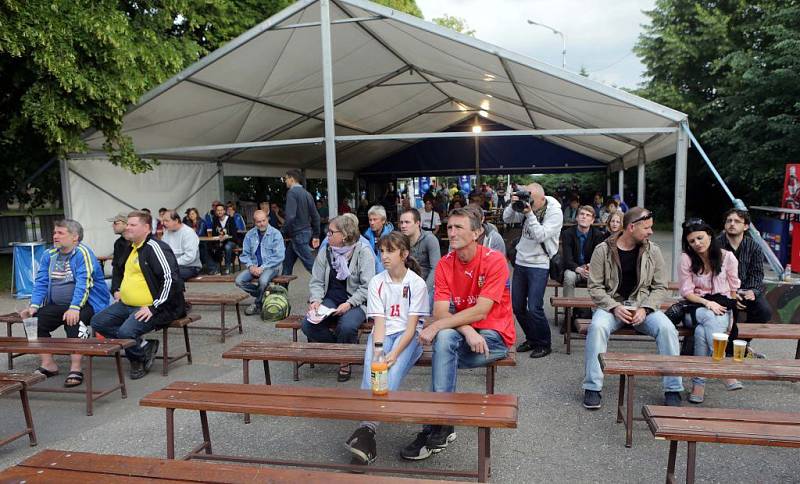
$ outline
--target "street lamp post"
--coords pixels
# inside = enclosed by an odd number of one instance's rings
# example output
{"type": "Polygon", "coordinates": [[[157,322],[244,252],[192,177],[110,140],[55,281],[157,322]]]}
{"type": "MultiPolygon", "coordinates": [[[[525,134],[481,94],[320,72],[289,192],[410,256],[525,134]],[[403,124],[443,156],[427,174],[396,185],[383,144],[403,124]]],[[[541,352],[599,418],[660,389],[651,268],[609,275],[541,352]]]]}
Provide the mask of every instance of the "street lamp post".
{"type": "Polygon", "coordinates": [[[530,25],[543,27],[551,31],[555,34],[560,35],[562,40],[562,68],[566,69],[566,43],[565,36],[563,32],[547,25],[533,21],[529,19],[527,21],[530,25]]]}

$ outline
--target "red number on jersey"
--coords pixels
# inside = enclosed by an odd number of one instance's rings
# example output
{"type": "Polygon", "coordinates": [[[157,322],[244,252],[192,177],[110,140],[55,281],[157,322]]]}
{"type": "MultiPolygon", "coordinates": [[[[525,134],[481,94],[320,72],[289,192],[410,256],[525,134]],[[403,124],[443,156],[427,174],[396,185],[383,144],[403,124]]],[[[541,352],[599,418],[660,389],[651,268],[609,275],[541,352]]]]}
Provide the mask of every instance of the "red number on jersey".
{"type": "Polygon", "coordinates": [[[390,317],[399,317],[400,315],[400,304],[390,305],[390,317]]]}

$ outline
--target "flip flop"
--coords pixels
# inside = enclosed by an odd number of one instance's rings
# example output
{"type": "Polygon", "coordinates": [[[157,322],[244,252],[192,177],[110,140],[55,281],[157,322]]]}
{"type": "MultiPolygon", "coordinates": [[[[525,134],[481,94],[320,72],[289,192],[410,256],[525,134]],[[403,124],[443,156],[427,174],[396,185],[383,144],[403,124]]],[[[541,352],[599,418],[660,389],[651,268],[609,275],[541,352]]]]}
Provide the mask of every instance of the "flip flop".
{"type": "Polygon", "coordinates": [[[84,376],[82,372],[78,371],[70,371],[67,376],[64,383],[64,387],[69,388],[78,386],[82,384],[84,376]]]}
{"type": "Polygon", "coordinates": [[[345,382],[349,380],[351,376],[351,369],[349,364],[347,367],[340,367],[339,370],[337,377],[337,381],[340,382],[345,382]]]}
{"type": "Polygon", "coordinates": [[[40,366],[33,371],[33,373],[38,373],[43,375],[47,378],[51,378],[51,377],[59,375],[59,371],[58,370],[52,371],[40,366]]]}

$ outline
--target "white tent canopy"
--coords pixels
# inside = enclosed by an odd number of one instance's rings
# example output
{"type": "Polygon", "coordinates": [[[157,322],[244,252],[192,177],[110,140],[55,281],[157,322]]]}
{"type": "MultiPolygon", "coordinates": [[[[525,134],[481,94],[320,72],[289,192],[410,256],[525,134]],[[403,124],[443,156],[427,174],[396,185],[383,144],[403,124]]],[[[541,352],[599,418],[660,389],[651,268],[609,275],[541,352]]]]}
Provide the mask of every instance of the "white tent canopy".
{"type": "MultiPolygon", "coordinates": [[[[418,141],[478,114],[516,130],[483,132],[479,136],[536,136],[607,164],[610,172],[638,165],[643,179],[645,161],[672,155],[678,150],[681,123],[686,123],[686,115],[636,96],[391,9],[361,0],[301,0],[246,32],[143,96],[124,118],[123,133],[131,136],[140,155],[166,160],[216,163],[221,175],[262,176],[281,174],[289,167],[305,169],[310,176],[326,171],[335,196],[335,176],[346,177],[418,141]]],[[[99,157],[104,139],[100,132],[87,134],[91,158],[99,157]]],[[[449,133],[445,136],[477,136],[471,133],[449,133]]],[[[72,159],[69,166],[81,166],[80,159],[72,159]]]]}

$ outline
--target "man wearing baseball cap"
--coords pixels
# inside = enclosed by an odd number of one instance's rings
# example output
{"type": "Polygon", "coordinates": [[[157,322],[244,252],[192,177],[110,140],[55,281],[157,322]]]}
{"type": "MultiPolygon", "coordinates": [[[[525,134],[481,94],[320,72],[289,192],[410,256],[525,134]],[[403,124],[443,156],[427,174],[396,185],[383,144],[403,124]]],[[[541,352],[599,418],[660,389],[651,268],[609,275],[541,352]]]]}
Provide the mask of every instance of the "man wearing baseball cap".
{"type": "Polygon", "coordinates": [[[125,239],[123,235],[127,225],[127,214],[123,213],[119,213],[112,217],[106,220],[112,223],[113,232],[120,237],[115,241],[112,259],[112,279],[110,291],[115,300],[119,300],[119,290],[124,270],[126,259],[124,255],[130,243],[125,239]]]}

